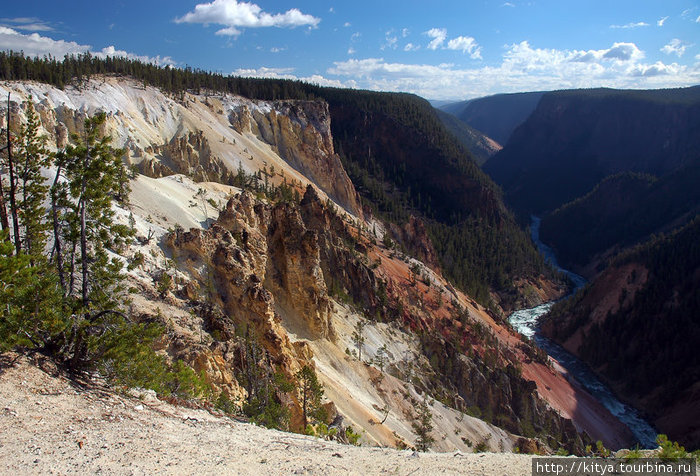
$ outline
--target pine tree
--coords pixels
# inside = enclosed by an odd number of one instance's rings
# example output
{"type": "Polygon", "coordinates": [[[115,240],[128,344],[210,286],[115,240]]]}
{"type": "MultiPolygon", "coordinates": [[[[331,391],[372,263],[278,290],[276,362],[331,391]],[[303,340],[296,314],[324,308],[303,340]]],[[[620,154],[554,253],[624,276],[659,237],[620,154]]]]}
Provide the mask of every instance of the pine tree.
{"type": "Polygon", "coordinates": [[[352,339],[358,349],[358,359],[362,362],[362,350],[365,340],[363,333],[365,324],[362,320],[358,320],[357,324],[356,324],[352,335],[352,339]]]}
{"type": "Polygon", "coordinates": [[[301,396],[303,424],[305,431],[309,423],[310,417],[317,420],[321,420],[322,413],[321,400],[324,393],[323,388],[318,379],[314,370],[310,366],[306,365],[296,373],[296,377],[299,383],[299,391],[301,396]]]}
{"type": "Polygon", "coordinates": [[[75,145],[69,145],[56,159],[57,173],[52,190],[52,216],[54,228],[56,266],[68,305],[71,309],[72,325],[66,336],[63,352],[66,356],[70,355],[71,365],[77,368],[96,361],[107,352],[109,339],[104,330],[110,329],[115,333],[128,324],[125,317],[119,310],[119,297],[122,292],[122,262],[116,257],[110,257],[109,251],[118,251],[134,233],[128,225],[117,224],[112,204],[116,198],[124,195],[128,178],[121,159],[124,150],[115,150],[110,147],[111,138],[101,134],[106,115],[99,114],[85,120],[83,134],[72,136],[75,145]],[[59,174],[64,174],[65,181],[59,181],[59,174]]]}
{"type": "MultiPolygon", "coordinates": [[[[125,151],[110,148],[111,138],[102,135],[101,130],[107,116],[99,114],[85,121],[83,135],[72,137],[76,144],[67,147],[59,165],[64,166],[69,200],[64,220],[70,226],[65,237],[72,248],[71,262],[80,264],[80,298],[84,307],[115,306],[111,299],[119,280],[122,264],[117,258],[109,258],[108,250],[118,250],[134,232],[126,225],[116,224],[112,203],[115,197],[123,196],[125,176],[121,157],[125,151]]],[[[75,266],[70,266],[70,283],[77,281],[75,266]]],[[[76,295],[72,285],[66,295],[76,295]]]]}
{"type": "Polygon", "coordinates": [[[433,429],[432,420],[432,414],[429,407],[427,397],[418,404],[417,411],[417,419],[412,423],[412,427],[417,436],[416,443],[416,447],[418,451],[427,451],[435,440],[431,435],[433,429]]]}
{"type": "Polygon", "coordinates": [[[46,146],[46,137],[38,135],[40,125],[31,97],[26,103],[26,123],[21,129],[17,142],[16,167],[18,186],[18,215],[20,228],[23,233],[23,248],[33,263],[43,258],[47,239],[48,224],[46,217],[45,203],[49,188],[44,178],[41,174],[41,168],[50,165],[51,155],[46,146]]]}
{"type": "Polygon", "coordinates": [[[66,327],[66,320],[62,312],[61,293],[54,275],[47,268],[45,264],[30,264],[30,257],[22,252],[17,254],[6,230],[0,232],[0,352],[19,346],[52,352],[55,348],[58,338],[66,327]]]}

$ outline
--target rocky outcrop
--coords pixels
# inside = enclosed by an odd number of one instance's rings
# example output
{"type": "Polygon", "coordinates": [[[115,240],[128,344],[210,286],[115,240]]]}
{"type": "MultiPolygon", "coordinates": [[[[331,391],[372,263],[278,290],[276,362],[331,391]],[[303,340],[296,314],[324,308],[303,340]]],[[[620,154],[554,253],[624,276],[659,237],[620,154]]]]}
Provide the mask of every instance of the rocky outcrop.
{"type": "Polygon", "coordinates": [[[317,232],[305,229],[298,208],[287,204],[276,207],[272,210],[270,224],[268,231],[268,246],[269,258],[267,264],[266,284],[277,298],[278,305],[287,312],[294,314],[293,319],[304,321],[311,337],[321,337],[334,339],[335,335],[330,323],[331,307],[320,263],[320,253],[317,232]]]}
{"type": "Polygon", "coordinates": [[[139,171],[145,175],[155,178],[176,174],[184,174],[199,182],[206,181],[214,181],[222,183],[230,183],[234,174],[227,168],[219,158],[213,155],[208,140],[201,131],[191,132],[185,136],[174,136],[169,143],[146,147],[145,152],[150,155],[155,156],[157,160],[151,159],[145,159],[139,163],[139,171]]]}
{"type": "Polygon", "coordinates": [[[329,318],[330,303],[320,264],[320,253],[316,233],[306,229],[298,209],[288,204],[269,205],[255,200],[248,192],[230,199],[218,220],[208,231],[195,229],[171,234],[168,243],[180,267],[189,271],[202,289],[212,289],[224,312],[239,325],[253,325],[270,353],[279,357],[281,363],[296,355],[280,323],[283,318],[289,319],[309,338],[335,338],[329,318]]]}
{"type": "Polygon", "coordinates": [[[232,111],[229,116],[229,121],[236,130],[242,133],[253,133],[265,142],[271,145],[285,161],[312,181],[344,208],[356,214],[361,214],[357,192],[344,169],[339,157],[334,150],[330,127],[330,115],[327,102],[322,101],[274,101],[272,109],[250,109],[247,105],[243,105],[232,111]]]}
{"type": "Polygon", "coordinates": [[[439,259],[431,241],[428,235],[423,221],[411,215],[408,221],[402,226],[397,225],[393,223],[390,225],[392,233],[407,250],[410,250],[411,255],[425,264],[435,271],[439,271],[439,259]]]}

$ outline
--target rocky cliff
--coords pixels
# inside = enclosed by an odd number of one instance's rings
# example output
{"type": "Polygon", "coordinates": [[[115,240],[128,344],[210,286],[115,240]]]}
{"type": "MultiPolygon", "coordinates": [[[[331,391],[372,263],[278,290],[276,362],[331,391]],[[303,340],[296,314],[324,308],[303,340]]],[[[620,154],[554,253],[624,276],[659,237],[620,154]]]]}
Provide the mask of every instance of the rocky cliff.
{"type": "Polygon", "coordinates": [[[251,109],[245,105],[231,111],[229,119],[236,130],[241,133],[252,133],[271,146],[280,156],[297,170],[310,179],[320,188],[326,191],[334,200],[345,208],[356,213],[359,211],[358,197],[354,187],[343,167],[339,157],[334,150],[330,127],[331,123],[327,102],[322,101],[305,101],[289,100],[273,102],[270,110],[251,109]]]}

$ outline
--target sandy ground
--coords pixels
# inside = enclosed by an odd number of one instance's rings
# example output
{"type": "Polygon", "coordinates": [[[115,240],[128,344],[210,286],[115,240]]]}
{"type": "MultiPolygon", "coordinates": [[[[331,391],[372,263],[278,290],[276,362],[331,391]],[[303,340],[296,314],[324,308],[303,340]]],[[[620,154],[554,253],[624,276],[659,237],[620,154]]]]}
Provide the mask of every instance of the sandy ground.
{"type": "Polygon", "coordinates": [[[397,474],[401,475],[430,474],[521,475],[530,473],[530,456],[510,454],[418,453],[378,448],[348,446],[299,435],[269,430],[223,417],[217,417],[205,411],[172,406],[144,393],[141,398],[123,397],[99,388],[81,387],[56,374],[50,365],[43,364],[43,371],[25,356],[0,356],[0,474],[240,474],[244,475],[273,474],[397,474]]]}

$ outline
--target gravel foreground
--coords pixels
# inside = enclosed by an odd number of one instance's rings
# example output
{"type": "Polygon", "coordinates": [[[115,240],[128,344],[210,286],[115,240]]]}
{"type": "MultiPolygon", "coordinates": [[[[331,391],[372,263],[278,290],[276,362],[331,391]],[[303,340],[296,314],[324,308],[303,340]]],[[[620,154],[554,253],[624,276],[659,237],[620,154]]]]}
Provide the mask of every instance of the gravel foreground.
{"type": "Polygon", "coordinates": [[[273,475],[301,474],[318,475],[334,474],[367,475],[381,474],[418,475],[450,474],[495,476],[531,474],[531,456],[508,454],[420,453],[379,448],[348,446],[311,437],[271,430],[213,415],[206,411],[174,406],[156,399],[152,394],[144,393],[138,398],[125,397],[97,388],[83,388],[59,375],[51,364],[12,354],[0,355],[0,473],[9,475],[26,474],[124,474],[129,475],[154,474],[177,475],[198,474],[273,475]]]}

